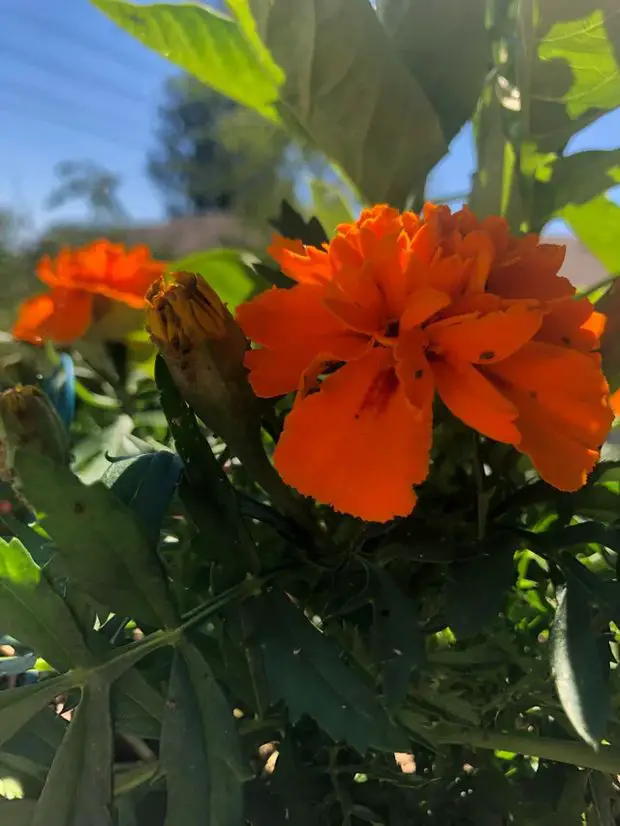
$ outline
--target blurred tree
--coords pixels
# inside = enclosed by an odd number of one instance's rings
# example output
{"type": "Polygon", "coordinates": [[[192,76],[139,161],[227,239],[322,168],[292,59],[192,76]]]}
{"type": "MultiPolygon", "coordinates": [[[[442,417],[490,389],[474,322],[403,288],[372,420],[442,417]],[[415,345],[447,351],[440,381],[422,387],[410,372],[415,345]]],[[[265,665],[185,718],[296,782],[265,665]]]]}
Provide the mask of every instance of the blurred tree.
{"type": "Polygon", "coordinates": [[[172,216],[195,214],[215,209],[235,212],[247,219],[262,220],[276,210],[281,198],[291,198],[299,165],[300,153],[283,130],[208,88],[192,77],[181,75],[171,78],[166,84],[164,101],[159,111],[159,124],[156,132],[157,146],[149,157],[148,170],[152,179],[162,192],[168,214],[172,216]]]}
{"type": "Polygon", "coordinates": [[[85,202],[90,212],[90,220],[95,224],[123,224],[129,218],[118,194],[120,183],[119,176],[92,161],[86,160],[77,161],[67,160],[59,163],[54,171],[60,181],[47,198],[46,204],[49,209],[54,209],[76,200],[85,202]]]}

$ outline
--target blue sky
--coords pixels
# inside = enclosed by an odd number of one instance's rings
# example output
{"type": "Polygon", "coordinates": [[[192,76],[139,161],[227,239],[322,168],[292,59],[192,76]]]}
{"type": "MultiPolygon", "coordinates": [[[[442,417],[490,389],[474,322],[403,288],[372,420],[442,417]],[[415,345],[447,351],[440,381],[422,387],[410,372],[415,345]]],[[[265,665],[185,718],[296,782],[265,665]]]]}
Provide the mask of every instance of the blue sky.
{"type": "MultiPolygon", "coordinates": [[[[43,202],[55,183],[54,166],[62,160],[90,159],[121,175],[123,183],[121,194],[125,206],[136,221],[156,221],[163,216],[159,195],[149,182],[144,170],[146,153],[153,144],[153,130],[163,82],[175,68],[124,33],[85,0],[0,0],[0,205],[10,205],[31,216],[37,229],[53,220],[85,218],[86,212],[78,203],[49,213],[43,202]]],[[[431,190],[436,197],[466,190],[475,164],[470,129],[466,128],[452,143],[450,155],[433,171],[431,190]]],[[[616,148],[620,145],[620,111],[614,111],[573,140],[569,150],[616,148]]]]}

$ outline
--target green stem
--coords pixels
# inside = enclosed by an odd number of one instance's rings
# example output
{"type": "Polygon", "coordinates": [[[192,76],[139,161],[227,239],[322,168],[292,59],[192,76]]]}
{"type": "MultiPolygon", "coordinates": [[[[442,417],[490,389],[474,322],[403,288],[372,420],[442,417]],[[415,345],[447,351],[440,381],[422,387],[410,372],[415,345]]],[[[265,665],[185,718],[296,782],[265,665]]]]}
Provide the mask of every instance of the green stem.
{"type": "Polygon", "coordinates": [[[429,734],[430,738],[435,744],[452,745],[463,745],[469,747],[511,752],[595,770],[616,775],[620,773],[620,750],[606,745],[601,745],[597,752],[585,744],[574,740],[558,740],[525,733],[505,733],[465,728],[449,724],[440,723],[429,734]]]}

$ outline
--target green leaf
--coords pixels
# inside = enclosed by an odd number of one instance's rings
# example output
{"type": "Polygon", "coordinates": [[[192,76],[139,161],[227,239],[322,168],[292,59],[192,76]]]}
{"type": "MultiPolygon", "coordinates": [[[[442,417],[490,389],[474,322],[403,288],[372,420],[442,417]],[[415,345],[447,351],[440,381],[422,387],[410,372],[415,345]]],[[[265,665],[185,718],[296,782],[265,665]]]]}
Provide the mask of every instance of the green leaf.
{"type": "Polygon", "coordinates": [[[338,646],[330,638],[313,627],[300,610],[284,597],[270,593],[269,601],[265,603],[265,616],[262,628],[258,632],[267,676],[274,700],[285,700],[293,722],[306,714],[314,718],[320,727],[336,741],[343,740],[363,754],[370,748],[392,751],[405,750],[406,739],[392,722],[363,672],[353,664],[345,664],[338,646]]]}
{"type": "Polygon", "coordinates": [[[278,747],[278,757],[273,774],[271,778],[270,787],[282,800],[286,808],[290,822],[298,826],[319,826],[319,814],[317,802],[321,797],[321,787],[320,780],[313,767],[304,763],[301,749],[296,734],[296,729],[290,725],[286,730],[285,735],[278,747]]]}
{"type": "Polygon", "coordinates": [[[417,81],[402,63],[370,4],[359,0],[297,0],[293,11],[289,0],[229,0],[237,24],[201,5],[163,4],[143,6],[116,0],[94,0],[95,4],[134,36],[207,84],[269,118],[276,119],[275,110],[292,132],[330,156],[344,171],[367,199],[402,206],[412,191],[422,192],[428,171],[444,154],[446,147],[439,120],[417,81]]]}
{"type": "Polygon", "coordinates": [[[49,582],[44,572],[35,564],[30,555],[18,539],[12,539],[9,543],[0,538],[0,624],[3,630],[18,639],[61,671],[65,671],[73,666],[90,664],[92,658],[70,609],[49,582]]]}
{"type": "Polygon", "coordinates": [[[36,805],[36,801],[27,799],[17,799],[15,800],[0,800],[0,821],[3,826],[31,826],[32,820],[36,805]]]}
{"type": "Polygon", "coordinates": [[[566,585],[559,587],[557,594],[558,601],[551,637],[551,658],[556,688],[564,710],[578,735],[594,749],[598,750],[601,739],[604,735],[609,713],[609,698],[596,643],[591,627],[591,612],[583,590],[577,581],[567,577],[566,585]]]}
{"type": "Polygon", "coordinates": [[[442,125],[445,138],[448,142],[472,116],[492,61],[490,37],[485,24],[486,0],[469,0],[465,3],[449,0],[377,0],[379,14],[403,61],[417,80],[436,110],[442,125]],[[455,66],[455,55],[459,60],[455,66]]]}
{"type": "Polygon", "coordinates": [[[64,736],[68,725],[63,718],[58,715],[54,709],[48,707],[39,712],[33,719],[2,746],[2,752],[30,761],[41,770],[39,775],[43,780],[47,773],[64,736]]]}
{"type": "Polygon", "coordinates": [[[233,313],[238,305],[250,298],[259,289],[264,289],[267,285],[260,277],[250,269],[255,260],[254,256],[239,250],[231,249],[212,249],[201,252],[196,252],[170,263],[167,271],[171,273],[183,271],[200,274],[218,294],[222,300],[233,313]]]}
{"type": "Polygon", "coordinates": [[[450,577],[451,581],[446,594],[446,619],[457,638],[469,637],[479,633],[495,621],[505,604],[507,592],[514,582],[516,574],[513,558],[518,542],[513,536],[499,536],[496,538],[487,540],[487,555],[467,562],[457,563],[450,567],[450,577]]]}
{"type": "Polygon", "coordinates": [[[65,676],[56,678],[45,679],[33,685],[0,691],[0,745],[8,741],[34,717],[52,701],[72,686],[72,679],[65,676]]]}
{"type": "Polygon", "coordinates": [[[407,691],[412,670],[425,663],[425,645],[416,607],[413,601],[405,596],[388,573],[380,569],[375,569],[372,574],[374,611],[373,644],[376,661],[381,663],[383,687],[388,705],[393,706],[401,703],[407,691]]]}
{"type": "Polygon", "coordinates": [[[620,245],[618,241],[620,234],[620,206],[613,202],[605,195],[601,195],[583,204],[571,203],[566,206],[556,214],[565,220],[579,239],[601,262],[610,275],[620,273],[620,245]]]}
{"type": "MultiPolygon", "coordinates": [[[[359,0],[297,0],[293,8],[289,0],[244,0],[243,6],[251,5],[260,35],[287,77],[280,93],[280,114],[293,130],[301,133],[339,165],[364,197],[371,202],[387,202],[401,207],[413,191],[421,193],[428,172],[447,150],[437,115],[418,82],[403,64],[370,4],[359,0]]],[[[242,0],[234,0],[233,10],[238,9],[242,0]]]]}
{"type": "Polygon", "coordinates": [[[129,506],[136,515],[148,540],[155,550],[158,545],[162,524],[177,486],[182,469],[182,464],[178,456],[170,451],[157,451],[113,463],[101,481],[115,494],[120,501],[129,506]]]}
{"type": "Polygon", "coordinates": [[[194,646],[186,642],[176,649],[162,729],[160,758],[166,773],[168,796],[166,826],[239,826],[243,819],[243,803],[242,784],[246,778],[233,714],[206,661],[194,646]]]}
{"type": "Polygon", "coordinates": [[[101,483],[86,487],[66,468],[54,465],[51,461],[21,449],[16,456],[16,469],[28,498],[39,511],[45,514],[44,526],[55,541],[66,571],[101,603],[120,613],[155,627],[162,625],[174,626],[177,622],[176,612],[169,599],[167,585],[161,564],[129,508],[124,505],[101,483]]]}
{"type": "Polygon", "coordinates": [[[83,689],[82,697],[50,770],[36,807],[31,826],[112,826],[112,781],[113,737],[110,710],[109,683],[91,675],[83,689]]]}
{"type": "Polygon", "coordinates": [[[284,80],[282,73],[270,57],[266,49],[258,46],[259,41],[249,42],[247,27],[244,33],[234,21],[206,5],[165,3],[142,5],[121,0],[91,0],[95,5],[116,23],[146,45],[221,93],[273,120],[278,119],[275,103],[278,98],[279,86],[284,80]]]}
{"type": "Polygon", "coordinates": [[[538,15],[534,22],[536,57],[531,68],[530,130],[529,137],[537,143],[540,151],[559,151],[572,135],[606,112],[620,105],[620,73],[618,65],[618,49],[620,45],[620,31],[615,3],[595,0],[556,0],[537,5],[538,15]]]}
{"type": "Polygon", "coordinates": [[[351,208],[341,190],[337,185],[328,183],[318,178],[313,178],[310,184],[312,195],[312,211],[320,223],[328,237],[334,236],[338,224],[352,222],[354,218],[351,208]]]}

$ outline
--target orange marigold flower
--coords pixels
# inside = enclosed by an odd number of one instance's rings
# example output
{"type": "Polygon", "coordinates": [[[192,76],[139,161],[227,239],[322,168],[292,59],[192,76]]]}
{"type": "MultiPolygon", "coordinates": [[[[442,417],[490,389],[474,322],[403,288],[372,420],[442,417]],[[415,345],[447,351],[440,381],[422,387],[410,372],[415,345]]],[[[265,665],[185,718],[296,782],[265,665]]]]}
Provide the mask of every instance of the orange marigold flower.
{"type": "Polygon", "coordinates": [[[503,219],[493,216],[480,222],[467,208],[453,214],[447,207],[427,205],[421,216],[380,205],[363,211],[356,222],[339,226],[332,241],[321,250],[276,238],[270,252],[296,284],[291,290],[273,288],[238,308],[238,320],[246,335],[261,347],[247,352],[246,362],[255,394],[266,397],[299,391],[274,454],[275,463],[285,481],[301,493],[372,522],[408,514],[416,503],[413,487],[427,478],[432,431],[432,410],[436,393],[453,415],[488,438],[513,445],[528,456],[543,479],[563,491],[581,487],[598,457],[612,420],[607,387],[596,351],[605,319],[557,273],[564,259],[564,247],[539,243],[538,236],[513,237],[503,219]]]}
{"type": "Polygon", "coordinates": [[[37,275],[50,289],[47,293],[27,299],[21,306],[12,333],[16,339],[37,343],[47,340],[60,344],[67,344],[83,336],[94,321],[100,320],[111,309],[111,302],[117,302],[138,310],[144,306],[144,296],[151,283],[163,273],[166,263],[152,258],[148,247],[140,245],[128,250],[122,244],[114,244],[107,240],[99,240],[79,249],[64,248],[54,260],[46,255],[38,262],[37,275]]]}

